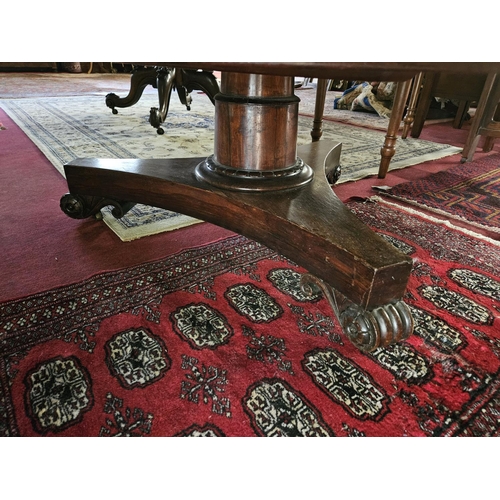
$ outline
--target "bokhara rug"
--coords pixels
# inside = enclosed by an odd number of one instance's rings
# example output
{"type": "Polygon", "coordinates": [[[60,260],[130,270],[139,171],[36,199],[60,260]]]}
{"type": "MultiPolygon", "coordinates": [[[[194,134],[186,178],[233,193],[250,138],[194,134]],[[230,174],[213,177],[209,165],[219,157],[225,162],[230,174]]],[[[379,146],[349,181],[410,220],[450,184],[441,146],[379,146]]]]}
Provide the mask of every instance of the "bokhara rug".
{"type": "MultiPolygon", "coordinates": [[[[213,153],[214,117],[214,107],[206,95],[192,93],[193,102],[189,113],[181,104],[176,95],[172,95],[169,113],[163,126],[165,133],[159,136],[149,122],[149,111],[151,107],[158,107],[157,96],[150,94],[144,95],[134,107],[119,109],[118,115],[113,115],[105,105],[103,97],[87,96],[35,99],[0,99],[0,105],[47,157],[58,171],[63,175],[63,165],[78,157],[117,158],[177,158],[207,156],[213,153]]],[[[385,133],[337,123],[325,122],[323,128],[323,139],[342,142],[342,174],[340,182],[355,180],[377,173],[380,162],[380,149],[384,141],[385,133]]],[[[130,240],[199,222],[195,219],[165,210],[138,204],[120,220],[114,218],[109,207],[102,210],[105,223],[124,241],[130,240]]],[[[398,142],[390,168],[397,169],[454,154],[461,150],[457,147],[411,138],[398,142]]],[[[300,116],[299,120],[298,143],[305,144],[311,141],[312,118],[300,116]]]]}
{"type": "Polygon", "coordinates": [[[497,153],[469,162],[455,166],[447,170],[439,172],[421,179],[397,185],[386,191],[383,194],[455,219],[465,221],[469,224],[478,227],[500,234],[500,154],[497,153]]]}
{"type": "Polygon", "coordinates": [[[408,341],[368,354],[360,352],[344,337],[324,297],[306,298],[297,285],[302,269],[263,246],[237,235],[209,245],[190,249],[161,260],[118,271],[99,274],[87,280],[0,305],[0,435],[11,436],[499,436],[500,386],[500,246],[381,204],[352,202],[348,206],[365,222],[414,259],[414,267],[405,299],[412,311],[416,331],[408,341]]]}

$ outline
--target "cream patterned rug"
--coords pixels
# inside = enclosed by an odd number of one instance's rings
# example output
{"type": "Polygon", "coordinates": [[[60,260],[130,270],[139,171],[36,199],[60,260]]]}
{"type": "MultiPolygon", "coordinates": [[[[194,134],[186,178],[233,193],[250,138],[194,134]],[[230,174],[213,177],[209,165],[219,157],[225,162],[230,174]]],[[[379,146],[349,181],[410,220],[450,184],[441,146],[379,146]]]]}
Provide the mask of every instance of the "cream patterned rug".
{"type": "MultiPolygon", "coordinates": [[[[165,134],[159,135],[149,123],[149,111],[151,107],[158,107],[158,97],[154,94],[144,94],[136,105],[128,108],[118,108],[118,115],[113,115],[101,96],[89,96],[12,99],[0,99],[0,105],[47,157],[58,171],[63,175],[63,164],[79,157],[114,158],[177,158],[207,156],[213,153],[214,123],[214,107],[206,95],[193,92],[191,110],[187,111],[174,93],[171,99],[169,113],[163,127],[165,134]]],[[[342,142],[342,174],[339,182],[346,182],[377,174],[380,161],[380,149],[384,141],[385,133],[338,123],[324,122],[322,139],[342,142]]],[[[121,219],[115,219],[107,208],[103,209],[103,220],[124,242],[200,222],[196,219],[161,209],[138,204],[121,219]]],[[[460,152],[462,148],[409,138],[396,143],[396,153],[391,162],[391,170],[405,167],[460,152]]],[[[299,116],[298,145],[311,142],[312,118],[299,116]]]]}

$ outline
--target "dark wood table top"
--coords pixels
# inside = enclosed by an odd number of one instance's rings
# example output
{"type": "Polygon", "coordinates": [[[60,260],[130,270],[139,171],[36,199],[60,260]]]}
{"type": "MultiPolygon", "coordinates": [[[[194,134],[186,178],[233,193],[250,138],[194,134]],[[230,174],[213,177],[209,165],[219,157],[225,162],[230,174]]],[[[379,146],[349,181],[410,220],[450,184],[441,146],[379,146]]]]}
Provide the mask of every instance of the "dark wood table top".
{"type": "Polygon", "coordinates": [[[199,69],[214,71],[249,73],[285,76],[294,76],[314,78],[362,80],[371,81],[402,81],[410,79],[420,72],[438,72],[456,74],[486,74],[492,72],[500,72],[500,62],[133,62],[128,64],[147,66],[160,66],[199,69]]]}

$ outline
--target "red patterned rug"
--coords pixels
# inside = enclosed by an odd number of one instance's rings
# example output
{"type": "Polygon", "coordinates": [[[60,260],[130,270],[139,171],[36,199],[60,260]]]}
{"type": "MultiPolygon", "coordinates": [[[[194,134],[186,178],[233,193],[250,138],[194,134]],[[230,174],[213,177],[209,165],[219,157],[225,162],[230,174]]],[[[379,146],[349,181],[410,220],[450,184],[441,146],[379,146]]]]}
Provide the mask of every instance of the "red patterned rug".
{"type": "Polygon", "coordinates": [[[343,336],[324,297],[305,298],[297,284],[302,269],[266,248],[239,235],[211,244],[186,250],[159,261],[97,275],[81,282],[0,304],[0,436],[494,436],[499,435],[500,385],[500,283],[496,277],[500,264],[500,247],[415,216],[373,203],[349,203],[360,218],[415,260],[406,299],[415,318],[415,333],[407,342],[367,354],[360,352],[343,336]]]}
{"type": "Polygon", "coordinates": [[[441,171],[424,178],[394,186],[384,194],[447,216],[490,231],[500,234],[500,154],[496,153],[474,161],[457,165],[445,171],[441,171]]]}

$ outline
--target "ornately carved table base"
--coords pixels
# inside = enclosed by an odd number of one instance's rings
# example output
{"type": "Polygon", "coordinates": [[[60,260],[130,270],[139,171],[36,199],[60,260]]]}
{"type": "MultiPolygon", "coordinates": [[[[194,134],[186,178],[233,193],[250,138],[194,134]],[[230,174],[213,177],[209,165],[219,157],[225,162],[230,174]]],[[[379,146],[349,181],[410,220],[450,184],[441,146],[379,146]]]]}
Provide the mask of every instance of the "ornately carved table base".
{"type": "Polygon", "coordinates": [[[159,107],[151,107],[149,123],[156,128],[158,134],[164,134],[161,124],[165,122],[168,113],[171,95],[175,87],[180,101],[189,111],[192,100],[190,93],[194,90],[200,90],[206,93],[210,100],[214,103],[214,97],[220,90],[216,79],[212,72],[162,67],[140,67],[133,70],[131,78],[131,87],[128,95],[122,98],[113,93],[106,94],[105,104],[112,109],[113,114],[118,114],[116,108],[130,107],[138,102],[145,88],[150,85],[158,89],[159,107]]]}
{"type": "Polygon", "coordinates": [[[61,208],[68,216],[79,219],[98,214],[103,206],[112,205],[114,217],[121,217],[136,203],[142,203],[182,213],[222,226],[260,242],[286,256],[311,272],[303,276],[301,286],[305,294],[321,290],[326,296],[346,335],[360,350],[369,351],[405,339],[413,332],[413,322],[408,308],[401,299],[406,285],[406,279],[400,279],[410,274],[411,260],[401,254],[391,245],[367,228],[340,201],[333,192],[327,180],[339,167],[341,146],[319,141],[298,148],[298,155],[314,174],[311,181],[299,187],[268,192],[246,192],[221,189],[199,178],[195,172],[207,159],[198,158],[158,160],[77,159],[64,166],[70,192],[61,198],[61,208]]]}

